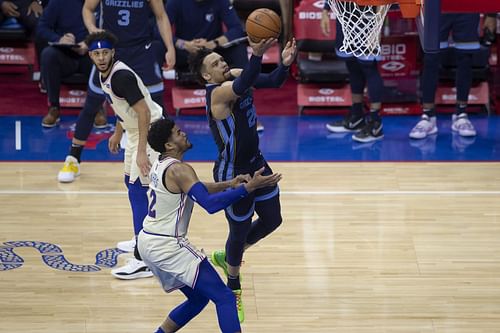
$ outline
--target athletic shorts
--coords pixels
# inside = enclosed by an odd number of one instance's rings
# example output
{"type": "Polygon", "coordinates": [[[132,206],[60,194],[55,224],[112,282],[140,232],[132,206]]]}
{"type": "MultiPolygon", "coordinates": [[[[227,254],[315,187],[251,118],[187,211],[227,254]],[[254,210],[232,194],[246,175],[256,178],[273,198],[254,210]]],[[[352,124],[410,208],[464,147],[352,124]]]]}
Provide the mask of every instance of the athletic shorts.
{"type": "Polygon", "coordinates": [[[142,259],[160,282],[164,290],[168,292],[187,286],[194,289],[199,271],[199,264],[207,257],[204,253],[191,244],[187,238],[166,236],[150,234],[142,230],[138,236],[138,249],[142,259]]]}
{"type": "Polygon", "coordinates": [[[453,43],[454,41],[454,48],[462,50],[476,50],[480,48],[479,39],[479,31],[478,31],[480,15],[475,13],[466,13],[464,14],[442,14],[440,17],[440,48],[443,49],[449,47],[449,36],[451,31],[453,43]]]}
{"type": "MultiPolygon", "coordinates": [[[[124,171],[125,175],[130,175],[129,183],[133,184],[139,177],[142,185],[149,185],[149,177],[142,175],[138,166],[136,162],[138,142],[139,138],[139,131],[126,131],[127,139],[127,146],[125,147],[124,160],[124,171]]],[[[151,164],[158,159],[159,153],[155,151],[147,144],[147,153],[151,164]]]]}
{"type": "MultiPolygon", "coordinates": [[[[229,221],[238,222],[245,221],[252,218],[255,210],[255,202],[264,201],[279,195],[279,188],[276,184],[276,186],[267,187],[258,189],[225,209],[226,216],[229,221]]],[[[247,174],[251,176],[258,170],[263,167],[265,168],[263,174],[264,175],[269,175],[274,173],[261,153],[255,159],[245,167],[235,167],[234,175],[247,174]]],[[[219,179],[218,168],[218,162],[214,168],[214,178],[216,182],[229,180],[233,178],[219,179]]]]}

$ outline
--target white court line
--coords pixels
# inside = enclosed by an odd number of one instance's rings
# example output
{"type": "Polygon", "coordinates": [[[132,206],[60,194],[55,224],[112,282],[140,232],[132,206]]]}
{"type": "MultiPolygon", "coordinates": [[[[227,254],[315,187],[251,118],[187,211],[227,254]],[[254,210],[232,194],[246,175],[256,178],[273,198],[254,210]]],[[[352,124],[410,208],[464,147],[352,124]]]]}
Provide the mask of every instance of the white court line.
{"type": "Polygon", "coordinates": [[[17,150],[21,150],[21,121],[17,120],[16,122],[15,120],[15,149],[17,150]]]}
{"type": "MultiPolygon", "coordinates": [[[[408,196],[415,195],[500,195],[500,191],[478,191],[475,190],[471,191],[281,191],[280,195],[295,195],[299,196],[304,195],[325,196],[329,195],[333,196],[350,195],[404,195],[408,196]]],[[[0,190],[0,195],[79,195],[127,195],[127,191],[66,191],[56,190],[52,191],[22,190],[0,190]]]]}

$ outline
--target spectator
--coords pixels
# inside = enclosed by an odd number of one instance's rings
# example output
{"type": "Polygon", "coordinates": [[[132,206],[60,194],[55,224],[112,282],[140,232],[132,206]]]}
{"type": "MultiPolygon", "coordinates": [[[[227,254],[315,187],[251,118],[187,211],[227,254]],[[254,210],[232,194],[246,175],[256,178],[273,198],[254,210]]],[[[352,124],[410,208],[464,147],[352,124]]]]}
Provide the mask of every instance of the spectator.
{"type": "MultiPolygon", "coordinates": [[[[42,79],[48,94],[49,108],[47,115],[42,120],[42,126],[51,128],[56,125],[59,121],[60,110],[59,99],[61,79],[76,73],[81,73],[87,76],[90,74],[92,63],[87,54],[87,46],[83,41],[87,33],[81,13],[83,2],[82,0],[51,0],[40,19],[37,30],[37,39],[45,40],[49,42],[58,44],[43,49],[41,57],[41,67],[42,79]],[[72,45],[78,46],[68,47],[72,45]]],[[[102,118],[96,119],[98,125],[102,124],[102,118]]]]}
{"type": "Polygon", "coordinates": [[[43,11],[42,2],[37,0],[0,0],[0,24],[4,22],[8,18],[15,18],[27,31],[28,35],[32,35],[34,33],[37,23],[38,19],[41,15],[43,11]]]}
{"type": "Polygon", "coordinates": [[[189,54],[193,54],[203,47],[212,50],[216,49],[228,62],[231,67],[243,68],[248,61],[246,45],[241,43],[225,49],[220,48],[220,46],[245,36],[242,25],[235,11],[228,0],[168,0],[166,6],[166,10],[170,20],[175,29],[174,41],[176,49],[176,71],[189,71],[188,62],[187,61],[189,54]],[[223,32],[223,26],[228,30],[223,32]]]}
{"type": "Polygon", "coordinates": [[[483,34],[481,38],[481,44],[487,47],[489,47],[496,41],[497,27],[497,13],[487,13],[484,18],[483,27],[483,34]]]}

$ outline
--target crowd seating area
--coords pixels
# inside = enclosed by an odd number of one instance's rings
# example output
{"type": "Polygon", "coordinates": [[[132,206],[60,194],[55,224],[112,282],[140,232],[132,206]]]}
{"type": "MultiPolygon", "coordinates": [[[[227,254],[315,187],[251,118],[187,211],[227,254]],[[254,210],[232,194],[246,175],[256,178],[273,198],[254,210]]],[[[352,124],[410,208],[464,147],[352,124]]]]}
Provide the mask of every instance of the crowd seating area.
{"type": "MultiPolygon", "coordinates": [[[[313,112],[344,112],[351,103],[346,69],[345,64],[336,57],[333,51],[335,32],[333,28],[330,36],[326,37],[321,34],[319,23],[322,8],[321,1],[308,0],[296,1],[295,6],[290,5],[290,1],[265,0],[253,1],[235,0],[234,5],[243,21],[253,9],[261,7],[271,8],[281,14],[283,21],[283,35],[280,42],[286,41],[286,36],[296,36],[300,53],[293,69],[293,79],[284,89],[295,89],[296,101],[296,110],[288,110],[289,114],[313,112]]],[[[398,10],[390,12],[383,30],[381,61],[378,66],[384,80],[383,114],[419,114],[419,80],[422,64],[422,53],[414,21],[401,18],[398,10]]],[[[483,47],[474,59],[474,82],[469,98],[469,104],[474,111],[500,114],[500,70],[498,64],[500,53],[500,37],[490,48],[483,47]]],[[[16,85],[16,76],[5,76],[6,67],[22,68],[31,79],[34,86],[39,84],[39,66],[36,59],[34,42],[29,39],[24,30],[14,19],[9,19],[0,26],[0,75],[13,81],[8,84],[16,85]]],[[[177,73],[166,80],[167,89],[165,99],[171,107],[169,112],[177,115],[189,109],[195,113],[202,113],[205,101],[204,90],[189,77],[189,73],[177,73]]],[[[435,97],[439,112],[446,112],[455,102],[453,83],[455,73],[453,48],[444,54],[439,87],[435,97]]],[[[84,103],[86,91],[86,78],[78,74],[64,79],[60,97],[61,107],[79,109],[84,103]]],[[[279,61],[280,46],[276,45],[264,58],[265,69],[272,69],[279,61]]],[[[273,108],[261,109],[263,114],[273,114],[273,108]]],[[[46,105],[39,105],[41,115],[46,112],[46,105]]],[[[335,17],[331,15],[332,28],[335,17]]]]}

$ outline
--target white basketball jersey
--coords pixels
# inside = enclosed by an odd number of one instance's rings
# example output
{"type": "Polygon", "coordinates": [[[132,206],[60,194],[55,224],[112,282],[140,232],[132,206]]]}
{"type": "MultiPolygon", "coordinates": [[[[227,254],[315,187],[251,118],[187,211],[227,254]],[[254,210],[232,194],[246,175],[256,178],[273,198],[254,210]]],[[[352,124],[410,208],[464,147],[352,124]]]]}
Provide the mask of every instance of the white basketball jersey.
{"type": "Polygon", "coordinates": [[[138,115],[130,106],[125,98],[119,97],[113,94],[111,83],[111,79],[115,72],[119,70],[126,70],[132,72],[136,77],[139,88],[143,95],[151,115],[150,122],[160,119],[162,116],[162,108],[153,101],[149,92],[139,76],[129,67],[122,62],[116,61],[113,65],[112,69],[106,80],[102,83],[102,73],[99,74],[102,90],[108,95],[111,100],[111,105],[114,111],[119,118],[124,129],[128,131],[138,129],[138,115]]]}
{"type": "Polygon", "coordinates": [[[192,199],[185,193],[173,193],[166,189],[163,183],[163,178],[168,167],[174,163],[180,163],[179,159],[167,158],[162,160],[156,160],[152,166],[149,176],[150,180],[148,194],[149,205],[148,214],[145,218],[143,224],[144,231],[148,233],[178,237],[185,237],[187,233],[188,228],[194,203],[192,199]]]}

